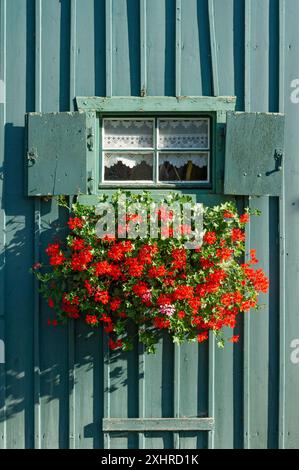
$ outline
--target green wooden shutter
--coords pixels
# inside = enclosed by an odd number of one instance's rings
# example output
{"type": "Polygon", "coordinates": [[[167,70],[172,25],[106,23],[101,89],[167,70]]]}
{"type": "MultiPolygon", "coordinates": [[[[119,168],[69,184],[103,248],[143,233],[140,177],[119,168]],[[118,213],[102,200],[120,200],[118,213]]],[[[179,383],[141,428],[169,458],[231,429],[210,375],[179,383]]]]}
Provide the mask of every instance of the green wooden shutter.
{"type": "Polygon", "coordinates": [[[95,169],[95,148],[96,118],[95,113],[72,112],[45,114],[31,113],[27,114],[27,151],[26,158],[28,170],[28,196],[65,195],[74,195],[80,192],[86,194],[94,192],[93,184],[95,169]]]}
{"type": "Polygon", "coordinates": [[[260,195],[279,196],[281,193],[282,179],[282,165],[284,146],[284,115],[271,113],[260,113],[228,112],[227,117],[224,192],[225,194],[248,195],[260,195]]]}

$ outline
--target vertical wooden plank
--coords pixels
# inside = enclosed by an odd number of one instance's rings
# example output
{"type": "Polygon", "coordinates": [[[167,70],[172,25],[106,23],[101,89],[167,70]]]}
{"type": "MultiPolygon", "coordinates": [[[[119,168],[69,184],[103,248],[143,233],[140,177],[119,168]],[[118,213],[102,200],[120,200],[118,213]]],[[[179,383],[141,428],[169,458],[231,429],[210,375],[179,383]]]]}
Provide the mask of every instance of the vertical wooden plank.
{"type": "MultiPolygon", "coordinates": [[[[147,0],[141,2],[141,13],[145,27],[141,29],[141,44],[146,48],[143,65],[144,75],[146,79],[146,85],[144,89],[148,95],[158,96],[160,95],[175,95],[175,70],[176,65],[175,58],[175,17],[176,5],[174,0],[147,0]]],[[[156,356],[141,355],[139,365],[140,378],[139,389],[139,416],[150,417],[173,416],[173,348],[169,340],[164,338],[158,345],[156,356]]],[[[173,446],[173,436],[169,433],[145,433],[139,435],[139,447],[146,448],[168,448],[173,446]]],[[[144,81],[141,77],[141,83],[142,91],[144,81]]]]}
{"type": "Polygon", "coordinates": [[[176,0],[176,28],[175,32],[176,38],[176,72],[175,70],[176,76],[176,96],[181,96],[181,84],[182,64],[181,66],[182,60],[182,7],[181,0],[176,0]]]}
{"type": "MultiPolygon", "coordinates": [[[[104,390],[104,418],[111,418],[110,391],[110,351],[108,345],[108,336],[103,333],[103,353],[104,363],[103,376],[104,380],[103,384],[104,390]]],[[[107,432],[105,432],[103,438],[104,436],[104,449],[110,449],[110,434],[107,432]]]]}
{"type": "Polygon", "coordinates": [[[113,62],[112,43],[112,0],[106,0],[106,57],[106,96],[111,97],[113,88],[112,87],[112,76],[113,72],[112,67],[113,62]]]}
{"type": "Polygon", "coordinates": [[[140,17],[140,4],[139,0],[120,0],[117,2],[112,2],[112,72],[113,94],[123,96],[140,96],[141,85],[140,84],[140,22],[136,19],[140,17]]]}
{"type": "MultiPolygon", "coordinates": [[[[75,322],[71,320],[68,324],[68,370],[69,392],[68,390],[69,398],[69,448],[74,449],[78,447],[78,436],[76,432],[76,380],[75,357],[75,322]]],[[[74,109],[73,103],[76,95],[77,49],[77,0],[71,0],[70,5],[70,81],[69,85],[70,97],[70,105],[69,103],[70,111],[74,109]]],[[[70,198],[70,203],[72,203],[72,198],[70,198]]]]}
{"type": "MultiPolygon", "coordinates": [[[[279,394],[280,376],[279,362],[280,358],[279,354],[280,344],[280,285],[281,243],[280,212],[281,198],[269,197],[269,269],[270,279],[269,302],[269,349],[268,353],[269,357],[268,400],[267,448],[279,448],[279,408],[280,398],[279,394]]],[[[280,42],[279,38],[280,30],[280,9],[279,0],[271,0],[269,4],[269,100],[268,109],[272,112],[279,112],[280,110],[280,53],[280,42]]],[[[284,181],[282,184],[282,193],[284,193],[284,181]]]]}
{"type": "MultiPolygon", "coordinates": [[[[68,356],[69,352],[68,333],[67,328],[63,327],[52,328],[47,325],[47,318],[53,318],[54,314],[48,307],[43,299],[40,308],[40,363],[41,377],[40,381],[41,407],[41,430],[42,448],[69,448],[69,370],[68,356]]],[[[41,26],[42,88],[41,92],[42,112],[64,111],[69,110],[70,102],[70,37],[71,19],[70,2],[66,1],[53,0],[49,2],[42,2],[41,26]],[[51,41],[47,40],[51,36],[51,41]]],[[[46,245],[55,238],[63,240],[65,228],[65,219],[57,205],[57,200],[41,202],[41,218],[40,245],[42,262],[48,264],[48,258],[44,252],[46,245]]]]}
{"type": "Polygon", "coordinates": [[[175,0],[149,0],[146,5],[147,29],[147,53],[148,77],[148,95],[157,96],[175,96],[175,0]]]}
{"type": "Polygon", "coordinates": [[[211,97],[212,93],[211,85],[212,69],[210,43],[209,21],[208,10],[208,4],[206,0],[188,0],[190,1],[181,3],[181,94],[185,96],[207,95],[211,97]]]}
{"type": "Polygon", "coordinates": [[[299,381],[299,364],[291,360],[291,354],[294,350],[291,342],[299,339],[298,314],[299,292],[298,293],[299,275],[298,236],[299,227],[298,204],[299,166],[298,151],[298,125],[299,121],[298,104],[291,94],[294,90],[292,82],[299,78],[299,65],[298,56],[299,46],[298,33],[299,3],[292,0],[280,3],[281,27],[281,67],[285,64],[284,75],[281,79],[281,105],[284,105],[284,110],[287,116],[286,134],[285,187],[284,202],[285,218],[281,219],[287,228],[285,244],[285,271],[286,275],[285,282],[286,289],[285,298],[282,291],[281,342],[281,372],[280,425],[280,446],[289,449],[297,449],[299,445],[299,431],[298,427],[299,415],[298,405],[299,381]]]}
{"type": "MultiPolygon", "coordinates": [[[[245,429],[245,440],[247,448],[267,448],[268,410],[268,388],[269,372],[268,368],[269,360],[269,306],[267,294],[260,297],[260,303],[265,304],[263,310],[259,311],[251,311],[245,315],[245,353],[247,357],[246,362],[245,402],[247,421],[247,425],[245,429]]],[[[253,198],[249,200],[249,205],[252,209],[256,208],[262,211],[262,216],[251,221],[248,229],[250,232],[247,243],[247,251],[252,247],[256,247],[257,251],[257,255],[260,259],[260,265],[269,277],[269,231],[270,227],[269,222],[269,201],[265,198],[253,198]]]]}
{"type": "MultiPolygon", "coordinates": [[[[115,418],[134,418],[138,417],[139,406],[138,399],[138,390],[139,392],[138,378],[139,361],[138,354],[138,346],[135,341],[134,349],[129,352],[116,351],[109,353],[109,383],[108,393],[109,395],[109,409],[110,417],[115,418]]],[[[110,448],[138,448],[138,436],[134,433],[119,433],[115,432],[110,434],[110,448]]]]}
{"type": "MultiPolygon", "coordinates": [[[[91,58],[89,67],[92,67],[94,61],[94,76],[88,77],[94,79],[95,95],[98,96],[105,96],[106,92],[106,39],[105,16],[105,0],[94,0],[94,25],[92,29],[94,34],[94,59],[91,58]]],[[[88,58],[92,51],[90,47],[90,42],[86,42],[86,46],[88,50],[87,54],[82,51],[84,57],[88,58]]],[[[79,21],[78,27],[82,32],[82,39],[84,36],[84,22],[79,21]]],[[[81,74],[82,70],[80,70],[81,74]]]]}
{"type": "MultiPolygon", "coordinates": [[[[139,418],[144,418],[145,416],[145,355],[143,343],[138,345],[139,361],[139,365],[138,372],[139,370],[139,375],[137,379],[139,383],[139,405],[138,414],[139,418]]],[[[145,447],[145,438],[144,433],[139,433],[139,437],[138,448],[140,449],[144,449],[145,447]]]]}
{"type": "MultiPolygon", "coordinates": [[[[286,331],[286,206],[285,165],[283,171],[282,194],[279,204],[279,222],[280,244],[280,268],[279,283],[280,287],[279,291],[280,297],[280,315],[279,334],[280,338],[279,347],[279,374],[280,378],[279,389],[279,449],[285,449],[286,445],[286,362],[287,358],[286,331]]],[[[286,7],[285,0],[279,0],[279,112],[285,112],[285,96],[287,88],[285,78],[286,56],[286,7]]]]}
{"type": "Polygon", "coordinates": [[[140,0],[140,82],[141,86],[140,95],[145,97],[147,94],[147,31],[146,8],[146,4],[147,0],[140,0]]]}
{"type": "MultiPolygon", "coordinates": [[[[41,417],[40,394],[40,357],[39,338],[40,324],[39,320],[40,312],[40,296],[38,291],[39,283],[35,277],[33,286],[34,292],[34,348],[34,403],[35,407],[34,412],[34,419],[35,427],[34,431],[35,441],[35,449],[41,449],[41,417]]],[[[41,0],[36,0],[35,7],[35,110],[41,113],[42,107],[42,72],[41,45],[42,34],[41,27],[42,4],[41,0]]],[[[34,202],[35,218],[34,243],[34,263],[40,263],[40,237],[39,237],[41,228],[40,205],[40,201],[37,197],[34,202]]]]}
{"type": "MultiPolygon", "coordinates": [[[[103,416],[102,410],[103,406],[103,386],[102,379],[103,369],[102,338],[99,330],[90,331],[90,328],[81,321],[74,324],[73,352],[74,369],[73,420],[72,426],[74,438],[73,445],[77,448],[99,448],[103,446],[100,429],[100,423],[103,416]]],[[[105,41],[103,43],[104,32],[97,31],[105,19],[104,1],[84,0],[77,0],[72,10],[76,9],[76,14],[72,19],[73,29],[72,35],[76,36],[72,40],[73,45],[72,52],[72,62],[71,67],[74,71],[71,77],[70,105],[72,109],[74,95],[89,96],[95,95],[98,88],[104,94],[103,87],[105,83],[102,72],[96,68],[101,66],[105,73],[105,63],[104,59],[105,41]]]]}
{"type": "MultiPolygon", "coordinates": [[[[276,355],[278,332],[278,305],[279,301],[278,292],[274,285],[278,275],[278,258],[279,254],[277,217],[278,205],[278,200],[274,198],[250,198],[249,203],[250,207],[261,209],[262,217],[252,219],[249,226],[250,239],[247,245],[247,250],[252,247],[257,248],[257,255],[260,260],[260,266],[270,278],[270,287],[269,296],[261,296],[260,302],[266,304],[261,312],[251,312],[246,318],[245,326],[246,336],[246,359],[245,405],[247,418],[245,436],[245,443],[247,448],[264,448],[277,446],[277,405],[278,401],[277,392],[278,371],[275,365],[278,359],[276,355]]],[[[277,110],[277,75],[278,67],[272,57],[278,54],[277,43],[274,37],[277,33],[275,23],[278,12],[274,1],[261,3],[257,1],[251,1],[246,10],[246,16],[248,25],[247,32],[245,66],[247,70],[247,77],[245,93],[246,110],[259,111],[277,110]],[[250,21],[248,14],[252,19],[257,17],[258,21],[250,21]]]]}
{"type": "MultiPolygon", "coordinates": [[[[34,316],[34,429],[35,443],[34,447],[37,449],[41,449],[41,417],[40,394],[40,355],[39,338],[40,324],[39,320],[40,310],[40,301],[38,289],[38,282],[35,278],[34,283],[34,316]]],[[[40,263],[40,238],[39,236],[41,228],[40,201],[36,200],[34,205],[35,211],[35,220],[34,243],[34,263],[40,263]]]]}
{"type": "MultiPolygon", "coordinates": [[[[215,385],[216,381],[215,360],[215,354],[216,348],[215,339],[214,335],[210,335],[209,342],[208,357],[208,368],[209,372],[208,383],[208,406],[209,416],[215,418],[215,385]]],[[[209,433],[208,440],[208,449],[215,449],[215,430],[213,430],[209,433]]]]}
{"type": "MultiPolygon", "coordinates": [[[[0,104],[0,169],[1,175],[4,176],[4,156],[5,148],[4,143],[6,116],[6,94],[5,90],[6,78],[6,0],[1,0],[0,5],[0,48],[2,52],[0,56],[0,85],[1,89],[0,104]]],[[[4,207],[5,200],[4,197],[4,179],[2,176],[0,179],[0,340],[5,349],[5,262],[5,250],[6,240],[5,231],[6,219],[4,207]]],[[[0,363],[0,449],[5,449],[7,444],[6,441],[6,406],[5,402],[6,394],[6,377],[5,356],[4,363],[0,363]]]]}
{"type": "Polygon", "coordinates": [[[216,41],[215,22],[214,0],[208,0],[209,23],[210,32],[211,54],[212,60],[213,82],[213,95],[218,97],[219,93],[219,85],[218,66],[218,62],[217,51],[218,45],[216,41]]]}
{"type": "MultiPolygon", "coordinates": [[[[214,19],[214,5],[213,0],[209,0],[208,5],[209,24],[210,42],[211,58],[212,72],[212,85],[211,90],[213,90],[213,94],[215,95],[219,94],[218,77],[218,71],[216,49],[215,24],[214,19]]],[[[216,344],[215,339],[213,336],[209,338],[209,416],[216,418],[216,405],[215,401],[216,397],[215,391],[216,377],[215,362],[216,344]]],[[[209,433],[209,449],[215,449],[215,429],[209,433]]],[[[218,428],[218,420],[217,423],[218,428]]]]}
{"type": "MultiPolygon", "coordinates": [[[[250,326],[251,318],[249,314],[244,323],[244,447],[249,449],[250,445],[249,431],[250,429],[250,391],[249,393],[250,385],[250,353],[248,349],[250,342],[250,326]]],[[[244,92],[244,99],[245,111],[250,111],[251,107],[250,96],[251,98],[251,76],[250,72],[251,58],[250,50],[251,46],[251,3],[247,0],[245,0],[245,60],[244,92]]],[[[246,232],[247,245],[251,247],[250,232],[249,227],[247,227],[246,232]]],[[[248,261],[248,254],[245,260],[248,261]]]]}
{"type": "MultiPolygon", "coordinates": [[[[174,344],[174,388],[173,392],[174,398],[174,417],[180,417],[181,394],[181,363],[180,346],[174,344]]],[[[180,433],[175,431],[173,438],[173,443],[174,443],[173,447],[176,449],[180,449],[180,433]]]]}
{"type": "Polygon", "coordinates": [[[4,165],[5,175],[6,249],[6,272],[4,297],[5,307],[6,379],[6,393],[7,397],[6,410],[7,447],[12,448],[32,447],[34,442],[34,428],[33,401],[34,397],[33,382],[27,378],[32,377],[33,353],[33,316],[34,306],[32,292],[32,278],[28,271],[32,261],[33,244],[32,233],[34,224],[33,213],[33,204],[24,198],[23,176],[24,150],[24,112],[34,110],[34,80],[20,80],[20,77],[34,76],[34,2],[30,1],[24,2],[18,0],[13,2],[6,2],[6,98],[5,157],[4,165]]]}
{"type": "MultiPolygon", "coordinates": [[[[210,373],[209,378],[210,382],[209,395],[210,401],[209,408],[211,415],[215,420],[215,429],[210,434],[209,447],[216,448],[233,448],[234,444],[234,401],[240,398],[234,396],[234,367],[233,348],[231,344],[226,344],[224,349],[219,349],[214,339],[210,339],[209,358],[209,363],[210,373]]],[[[216,2],[213,0],[209,0],[210,43],[212,59],[212,74],[214,95],[225,94],[230,95],[234,95],[234,64],[233,60],[235,43],[234,40],[234,2],[231,0],[225,0],[222,2],[216,2]]],[[[225,331],[226,336],[230,335],[232,331],[225,331]]]]}
{"type": "MultiPolygon", "coordinates": [[[[189,95],[211,94],[211,74],[209,30],[207,26],[208,20],[208,9],[207,2],[199,0],[192,0],[188,2],[178,2],[176,16],[176,82],[179,86],[176,90],[176,94],[189,95]]],[[[199,346],[186,344],[175,348],[174,365],[174,416],[208,416],[208,345],[199,346]]],[[[203,448],[207,446],[208,434],[204,432],[200,433],[194,433],[176,432],[174,436],[174,448],[203,448]]]]}
{"type": "MultiPolygon", "coordinates": [[[[174,404],[174,413],[175,417],[201,417],[214,416],[209,414],[208,405],[208,377],[209,373],[208,366],[208,343],[200,345],[196,344],[182,344],[175,352],[175,381],[174,404]]],[[[207,447],[208,437],[208,432],[176,432],[174,443],[176,448],[185,449],[201,449],[207,447]]]]}
{"type": "MultiPolygon", "coordinates": [[[[173,344],[168,336],[164,335],[157,346],[157,351],[155,355],[147,355],[145,358],[145,394],[144,398],[145,406],[145,416],[154,418],[159,417],[173,417],[174,409],[174,355],[174,348],[173,344]]],[[[173,448],[173,437],[172,433],[147,432],[145,435],[145,448],[150,449],[173,448]]]]}

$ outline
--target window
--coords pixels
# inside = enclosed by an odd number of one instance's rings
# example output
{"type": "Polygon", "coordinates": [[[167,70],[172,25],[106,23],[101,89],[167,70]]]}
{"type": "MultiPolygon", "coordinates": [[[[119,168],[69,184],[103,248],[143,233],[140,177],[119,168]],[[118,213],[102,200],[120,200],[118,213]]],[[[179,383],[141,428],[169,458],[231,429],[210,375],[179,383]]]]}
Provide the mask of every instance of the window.
{"type": "Polygon", "coordinates": [[[144,118],[120,117],[102,118],[102,182],[111,184],[120,183],[140,183],[152,185],[183,184],[188,185],[193,184],[210,183],[210,175],[211,146],[210,137],[210,117],[148,117],[144,118]]]}

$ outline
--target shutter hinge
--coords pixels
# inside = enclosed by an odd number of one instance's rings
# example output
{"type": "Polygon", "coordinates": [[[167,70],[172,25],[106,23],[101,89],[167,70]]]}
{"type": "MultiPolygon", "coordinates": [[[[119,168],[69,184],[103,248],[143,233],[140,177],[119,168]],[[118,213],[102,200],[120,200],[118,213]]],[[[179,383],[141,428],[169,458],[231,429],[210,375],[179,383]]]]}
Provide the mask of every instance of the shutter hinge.
{"type": "Polygon", "coordinates": [[[38,157],[37,150],[36,148],[31,148],[33,149],[28,150],[26,155],[28,163],[34,164],[36,161],[38,157]]]}
{"type": "Polygon", "coordinates": [[[278,172],[282,171],[282,164],[283,154],[282,150],[278,149],[276,149],[274,155],[274,161],[275,167],[273,170],[266,172],[266,176],[268,176],[276,172],[278,172]]]}
{"type": "Polygon", "coordinates": [[[88,128],[87,133],[87,146],[89,151],[93,151],[94,149],[94,132],[93,128],[88,128]]]}
{"type": "Polygon", "coordinates": [[[274,156],[275,163],[275,167],[276,171],[281,171],[282,169],[282,164],[283,154],[282,150],[276,148],[274,156]]]}
{"type": "Polygon", "coordinates": [[[91,169],[88,173],[88,179],[87,177],[88,187],[88,194],[92,194],[94,189],[94,171],[92,170],[91,169]]]}

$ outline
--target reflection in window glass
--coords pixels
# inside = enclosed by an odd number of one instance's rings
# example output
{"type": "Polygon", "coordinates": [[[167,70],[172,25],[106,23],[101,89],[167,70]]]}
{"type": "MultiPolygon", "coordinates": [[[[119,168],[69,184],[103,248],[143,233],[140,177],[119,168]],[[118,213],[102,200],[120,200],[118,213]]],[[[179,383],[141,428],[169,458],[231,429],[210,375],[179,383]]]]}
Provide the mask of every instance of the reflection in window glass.
{"type": "Polygon", "coordinates": [[[153,153],[108,153],[106,152],[104,156],[104,177],[106,181],[153,181],[153,153]]]}
{"type": "Polygon", "coordinates": [[[208,170],[209,154],[203,152],[199,153],[191,152],[193,153],[184,152],[180,153],[159,153],[159,181],[178,181],[188,182],[197,181],[206,182],[209,178],[208,170]]]}

